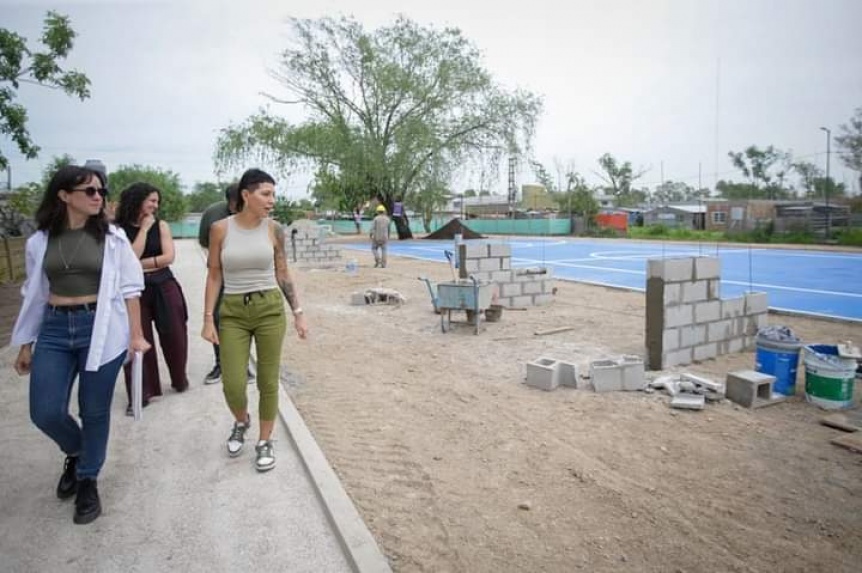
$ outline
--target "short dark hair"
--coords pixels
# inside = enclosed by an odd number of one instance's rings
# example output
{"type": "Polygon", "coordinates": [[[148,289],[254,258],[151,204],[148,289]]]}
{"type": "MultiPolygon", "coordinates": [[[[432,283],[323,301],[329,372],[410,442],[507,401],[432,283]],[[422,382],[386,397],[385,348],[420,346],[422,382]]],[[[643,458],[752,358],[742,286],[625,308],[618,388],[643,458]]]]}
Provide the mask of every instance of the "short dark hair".
{"type": "Polygon", "coordinates": [[[242,191],[247,190],[253,193],[261,184],[268,183],[275,185],[276,183],[273,177],[267,173],[257,168],[252,168],[245,171],[237,185],[238,190],[237,203],[237,212],[242,211],[244,204],[244,200],[242,196],[242,191]]]}
{"type": "MultiPolygon", "coordinates": [[[[57,170],[52,177],[43,195],[42,200],[34,216],[38,230],[47,231],[50,236],[57,236],[67,228],[67,210],[66,203],[57,196],[62,189],[68,191],[95,178],[101,183],[102,179],[100,174],[96,171],[75,165],[66,165],[57,170]]],[[[106,196],[98,213],[87,218],[84,229],[101,243],[110,225],[105,211],[106,196]]]]}
{"type": "Polygon", "coordinates": [[[225,201],[229,202],[233,201],[236,202],[239,195],[239,187],[237,182],[228,185],[225,189],[224,193],[225,201]]]}
{"type": "Polygon", "coordinates": [[[153,193],[157,193],[161,202],[161,191],[156,187],[148,183],[142,182],[137,182],[126,188],[120,195],[119,203],[115,215],[115,223],[120,226],[137,224],[141,208],[147,197],[153,193]]]}

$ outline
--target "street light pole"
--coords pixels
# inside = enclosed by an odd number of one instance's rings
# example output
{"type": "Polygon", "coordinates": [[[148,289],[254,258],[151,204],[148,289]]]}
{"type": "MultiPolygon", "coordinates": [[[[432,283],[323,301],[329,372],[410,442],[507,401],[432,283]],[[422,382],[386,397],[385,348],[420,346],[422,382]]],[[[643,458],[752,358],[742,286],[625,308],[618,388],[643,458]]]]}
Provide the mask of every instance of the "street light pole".
{"type": "Polygon", "coordinates": [[[825,127],[820,127],[821,130],[825,132],[827,137],[826,166],[826,178],[824,184],[824,192],[826,212],[826,234],[825,239],[828,241],[831,235],[831,213],[829,205],[830,182],[831,184],[830,175],[831,136],[831,130],[825,127]]]}

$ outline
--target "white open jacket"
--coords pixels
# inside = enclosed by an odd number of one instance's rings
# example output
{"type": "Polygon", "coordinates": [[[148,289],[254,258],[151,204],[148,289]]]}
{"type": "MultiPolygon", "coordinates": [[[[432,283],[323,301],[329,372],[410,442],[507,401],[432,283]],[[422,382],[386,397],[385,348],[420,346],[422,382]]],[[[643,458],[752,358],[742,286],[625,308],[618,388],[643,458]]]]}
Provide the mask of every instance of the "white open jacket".
{"type": "MultiPolygon", "coordinates": [[[[127,350],[130,338],[126,299],[139,297],[144,285],[142,267],[123,231],[111,224],[106,235],[103,262],[94,325],[85,370],[95,371],[127,350]]],[[[22,345],[34,342],[38,345],[38,336],[49,297],[49,282],[43,266],[48,240],[48,232],[40,231],[31,236],[26,243],[26,278],[21,291],[24,300],[12,334],[12,345],[22,345]]]]}

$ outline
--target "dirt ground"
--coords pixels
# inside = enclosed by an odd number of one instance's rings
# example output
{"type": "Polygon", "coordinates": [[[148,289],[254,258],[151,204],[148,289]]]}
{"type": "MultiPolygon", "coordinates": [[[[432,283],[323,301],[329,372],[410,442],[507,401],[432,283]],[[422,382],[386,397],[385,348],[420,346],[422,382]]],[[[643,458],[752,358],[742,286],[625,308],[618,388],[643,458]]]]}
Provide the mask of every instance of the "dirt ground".
{"type": "MultiPolygon", "coordinates": [[[[388,269],[374,269],[370,251],[353,254],[361,266],[355,277],[340,268],[294,270],[312,333],[307,343],[288,337],[285,354],[289,393],[397,572],[568,571],[740,571],[859,571],[862,560],[862,456],[828,443],[842,432],[817,424],[824,412],[798,398],[752,412],[725,401],[698,412],[670,410],[667,396],[640,392],[603,394],[565,388],[548,393],[525,386],[525,363],[542,356],[572,361],[586,374],[591,360],[627,353],[643,354],[644,295],[560,281],[553,304],[524,311],[504,311],[501,319],[476,336],[467,325],[443,334],[421,275],[439,283],[451,277],[447,265],[393,258],[388,269]],[[350,306],[350,294],[377,285],[398,290],[408,301],[401,306],[350,306]],[[572,331],[541,337],[534,332],[570,326],[572,331]]],[[[788,325],[807,342],[862,341],[862,326],[770,314],[770,323],[788,325]]],[[[754,368],[753,351],[677,369],[723,380],[728,371],[754,368]]]]}

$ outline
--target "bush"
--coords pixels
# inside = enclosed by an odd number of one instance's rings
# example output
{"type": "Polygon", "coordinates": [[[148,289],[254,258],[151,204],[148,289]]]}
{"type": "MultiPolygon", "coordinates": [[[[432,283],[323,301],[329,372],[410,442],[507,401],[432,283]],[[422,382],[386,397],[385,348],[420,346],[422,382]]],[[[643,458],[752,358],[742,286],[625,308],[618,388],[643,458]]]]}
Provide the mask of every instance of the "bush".
{"type": "Polygon", "coordinates": [[[862,247],[862,228],[851,228],[849,229],[845,229],[836,234],[837,242],[839,245],[850,246],[855,246],[862,247]]]}

